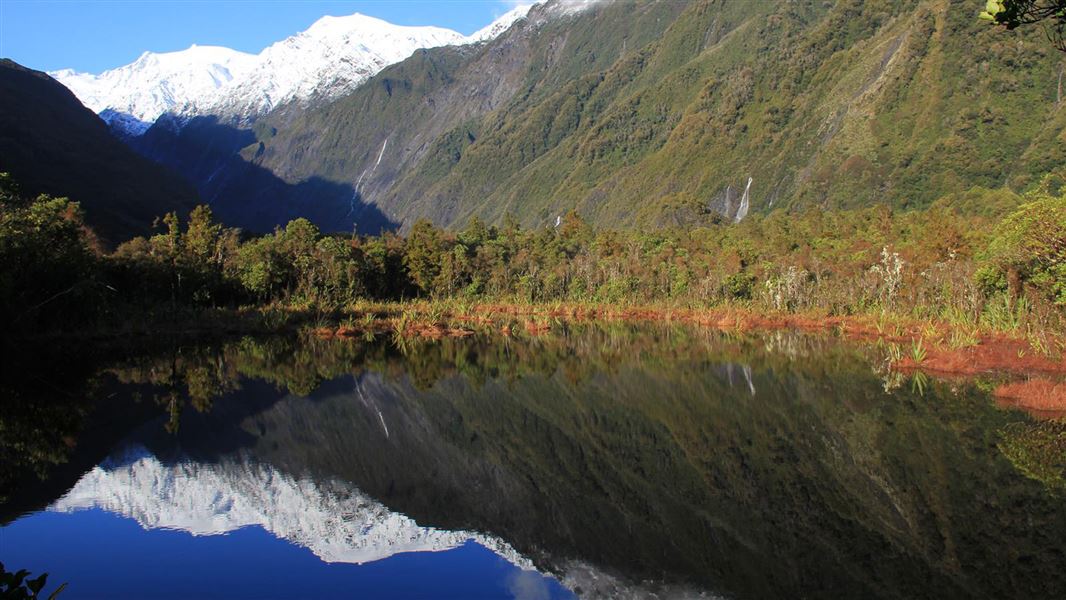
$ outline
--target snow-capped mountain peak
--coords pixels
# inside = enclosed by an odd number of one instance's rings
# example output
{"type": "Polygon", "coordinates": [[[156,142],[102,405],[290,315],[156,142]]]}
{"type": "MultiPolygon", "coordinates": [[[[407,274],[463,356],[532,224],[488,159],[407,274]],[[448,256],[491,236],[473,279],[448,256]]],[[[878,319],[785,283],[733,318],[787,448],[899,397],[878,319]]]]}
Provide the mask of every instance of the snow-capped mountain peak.
{"type": "Polygon", "coordinates": [[[247,121],[285,104],[333,98],[346,94],[386,67],[403,60],[419,49],[484,42],[501,34],[527,13],[532,4],[518,6],[470,37],[445,28],[400,26],[362,14],[322,17],[304,31],[276,43],[256,55],[216,46],[192,46],[186,50],[163,53],[145,52],[133,63],[95,75],[64,69],[49,73],[68,88],[85,104],[126,135],[140,135],[165,112],[181,117],[213,115],[229,121],[247,121]]]}
{"type": "Polygon", "coordinates": [[[408,27],[395,25],[359,13],[343,17],[323,16],[307,30],[272,45],[259,54],[257,68],[248,76],[230,88],[208,100],[197,112],[242,117],[254,116],[291,102],[339,96],[353,89],[387,66],[403,60],[419,49],[458,44],[466,39],[455,31],[434,27],[408,27]]]}
{"type": "Polygon", "coordinates": [[[189,99],[211,96],[234,81],[245,78],[255,67],[256,56],[223,47],[194,45],[185,50],[165,53],[145,52],[131,64],[96,75],[81,73],[68,69],[49,73],[73,92],[88,107],[97,112],[107,111],[132,118],[129,123],[139,123],[144,130],[164,112],[180,111],[189,99]]]}

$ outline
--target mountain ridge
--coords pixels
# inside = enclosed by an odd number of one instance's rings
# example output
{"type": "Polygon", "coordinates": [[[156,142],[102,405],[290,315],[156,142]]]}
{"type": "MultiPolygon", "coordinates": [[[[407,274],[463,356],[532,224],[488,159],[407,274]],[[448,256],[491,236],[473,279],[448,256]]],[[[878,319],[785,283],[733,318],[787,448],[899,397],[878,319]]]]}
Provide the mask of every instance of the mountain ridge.
{"type": "Polygon", "coordinates": [[[186,117],[211,116],[245,122],[287,104],[305,104],[342,96],[388,65],[404,60],[417,49],[483,43],[500,34],[528,12],[531,4],[520,4],[469,37],[442,27],[394,25],[383,20],[358,13],[345,16],[323,16],[306,29],[253,54],[218,46],[192,46],[185,50],[161,53],[145,52],[135,62],[94,75],[63,68],[49,74],[72,90],[88,107],[99,113],[121,136],[140,136],[164,114],[186,117]]]}
{"type": "MultiPolygon", "coordinates": [[[[694,226],[776,210],[833,209],[877,204],[913,209],[973,187],[1026,189],[1066,163],[1066,112],[1055,108],[1055,84],[1059,58],[1036,31],[1005,32],[987,27],[972,15],[965,0],[794,2],[786,3],[646,2],[598,2],[570,12],[571,4],[554,1],[535,6],[522,21],[491,42],[474,48],[425,50],[382,71],[345,96],[298,111],[278,110],[259,119],[252,143],[232,150],[231,164],[254,164],[293,184],[315,177],[349,186],[359,198],[405,229],[421,217],[447,227],[462,227],[474,216],[498,224],[510,213],[526,226],[545,226],[572,209],[599,225],[627,227],[694,226]]],[[[200,181],[229,203],[248,207],[262,201],[241,186],[219,187],[200,181]]],[[[170,141],[155,139],[148,152],[166,163],[170,141]]],[[[352,222],[317,222],[326,230],[351,231],[352,222]]],[[[329,205],[346,200],[322,196],[298,200],[329,205]]]]}
{"type": "MultiPolygon", "coordinates": [[[[332,213],[344,215],[351,198],[376,207],[392,224],[400,224],[390,206],[370,200],[406,169],[417,169],[429,151],[434,151],[441,139],[465,135],[454,128],[477,121],[518,97],[537,98],[587,67],[606,68],[613,62],[609,54],[591,51],[600,36],[594,17],[605,10],[623,21],[606,43],[613,53],[628,44],[645,44],[655,39],[665,24],[674,21],[683,5],[675,2],[644,3],[635,10],[608,2],[574,5],[556,2],[535,5],[523,19],[490,43],[420,50],[406,60],[390,66],[350,94],[304,111],[284,107],[260,118],[254,126],[239,133],[236,127],[219,133],[217,124],[201,119],[174,128],[161,121],[145,135],[131,142],[142,154],[181,170],[195,169],[202,175],[194,178],[205,200],[224,206],[231,223],[254,231],[270,231],[276,223],[242,216],[264,204],[257,185],[228,176],[255,164],[293,187],[314,177],[337,184],[352,192],[312,196],[297,193],[269,199],[271,203],[329,206],[332,213]],[[561,37],[591,50],[577,54],[559,53],[560,48],[539,44],[544,37],[561,37]],[[241,138],[241,142],[221,149],[215,140],[241,138]],[[583,23],[582,31],[570,33],[570,26],[583,23]],[[277,160],[277,151],[288,154],[291,160],[277,160]]],[[[364,228],[363,222],[311,220],[327,231],[351,231],[356,223],[362,232],[377,233],[377,221],[364,228]]]]}
{"type": "Polygon", "coordinates": [[[536,5],[489,42],[418,50],[348,91],[304,105],[286,104],[244,123],[223,117],[166,117],[129,143],[142,154],[185,173],[226,223],[262,233],[296,216],[306,216],[325,231],[377,233],[382,227],[406,229],[421,217],[447,227],[462,227],[473,217],[499,224],[510,214],[526,227],[549,225],[573,209],[597,225],[616,227],[690,227],[741,219],[770,211],[848,208],[877,204],[895,208],[921,208],[941,197],[977,187],[1025,190],[1066,164],[1066,113],[1056,104],[1055,83],[1060,59],[1035,30],[1003,32],[974,19],[967,0],[798,1],[783,4],[650,0],[629,3],[551,0],[536,5]]]}
{"type": "Polygon", "coordinates": [[[68,197],[82,205],[87,221],[106,242],[117,243],[135,235],[147,234],[156,218],[167,212],[187,213],[200,199],[190,184],[166,167],[146,159],[111,134],[107,125],[90,110],[84,107],[69,90],[44,73],[27,68],[7,59],[0,59],[0,172],[10,173],[25,195],[45,194],[68,197]]]}

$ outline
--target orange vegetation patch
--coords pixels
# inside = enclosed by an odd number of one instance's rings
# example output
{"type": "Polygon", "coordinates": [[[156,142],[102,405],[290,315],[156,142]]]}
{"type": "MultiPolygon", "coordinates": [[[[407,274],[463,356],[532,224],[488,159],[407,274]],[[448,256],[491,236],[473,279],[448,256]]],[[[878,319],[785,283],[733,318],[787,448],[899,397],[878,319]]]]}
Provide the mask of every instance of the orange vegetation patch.
{"type": "Polygon", "coordinates": [[[312,333],[316,336],[322,338],[331,338],[335,336],[337,331],[332,328],[324,327],[312,329],[312,333]]]}
{"type": "MultiPolygon", "coordinates": [[[[324,327],[312,329],[310,333],[322,339],[359,337],[368,333],[373,334],[387,333],[395,330],[396,324],[389,320],[382,320],[369,325],[343,325],[336,328],[324,327]]],[[[465,337],[474,335],[474,331],[466,328],[449,326],[435,323],[413,323],[406,326],[403,332],[404,335],[434,339],[465,337]]]]}
{"type": "Polygon", "coordinates": [[[540,335],[549,332],[551,328],[549,323],[539,323],[535,321],[526,321],[524,325],[527,332],[531,335],[540,335]]]}
{"type": "Polygon", "coordinates": [[[974,346],[954,349],[941,347],[928,347],[926,358],[920,364],[907,356],[893,366],[902,370],[921,370],[932,373],[971,375],[1000,371],[1020,373],[1032,373],[1036,372],[1054,374],[1066,373],[1066,360],[1056,360],[1033,350],[1026,341],[1009,338],[1005,336],[985,336],[974,346]]]}
{"type": "MultiPolygon", "coordinates": [[[[544,315],[571,322],[592,320],[682,322],[729,331],[769,330],[832,331],[849,339],[892,342],[902,345],[906,355],[908,346],[915,344],[920,340],[926,356],[920,364],[907,356],[893,365],[900,370],[921,370],[936,374],[951,375],[973,375],[994,372],[1066,374],[1066,359],[1050,358],[1032,349],[1027,341],[1002,335],[986,335],[974,340],[974,345],[952,348],[944,341],[951,337],[952,331],[949,325],[918,322],[879,323],[873,316],[823,316],[779,313],[757,313],[737,308],[712,309],[706,310],[638,307],[630,308],[571,306],[542,307],[489,304],[475,308],[481,319],[496,317],[532,317],[544,315]]],[[[542,328],[531,328],[528,319],[525,326],[530,333],[544,333],[542,328]]]]}
{"type": "Polygon", "coordinates": [[[1016,382],[1002,385],[994,391],[994,395],[1002,404],[1022,408],[1037,416],[1047,418],[1054,418],[1066,416],[1066,382],[1056,382],[1046,379],[1041,378],[1020,382],[1016,382]]]}

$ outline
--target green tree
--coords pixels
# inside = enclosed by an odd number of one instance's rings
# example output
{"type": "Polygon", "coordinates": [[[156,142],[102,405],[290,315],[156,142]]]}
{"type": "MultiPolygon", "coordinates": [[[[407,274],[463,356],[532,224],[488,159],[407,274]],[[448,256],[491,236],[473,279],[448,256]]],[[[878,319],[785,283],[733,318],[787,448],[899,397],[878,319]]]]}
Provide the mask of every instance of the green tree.
{"type": "Polygon", "coordinates": [[[468,226],[459,236],[460,241],[469,248],[477,250],[476,248],[490,239],[490,230],[481,219],[476,216],[471,219],[468,226]]]}
{"type": "Polygon", "coordinates": [[[237,277],[246,290],[262,301],[272,299],[283,287],[286,281],[287,267],[284,257],[280,251],[277,234],[251,240],[240,247],[236,263],[237,277]]]}
{"type": "Polygon", "coordinates": [[[411,279],[425,294],[432,294],[434,290],[434,284],[441,271],[443,246],[441,233],[429,220],[419,219],[408,234],[404,264],[411,279]]]}
{"type": "Polygon", "coordinates": [[[196,207],[190,214],[186,233],[184,239],[184,249],[188,256],[199,263],[221,262],[222,257],[219,252],[220,237],[222,232],[222,226],[214,221],[211,209],[205,205],[196,207]]]}
{"type": "Polygon", "coordinates": [[[42,195],[32,200],[22,197],[10,177],[0,173],[0,325],[3,330],[34,329],[44,326],[79,323],[93,316],[102,305],[102,297],[108,289],[100,280],[98,244],[91,232],[85,225],[79,204],[66,199],[42,195]]]}

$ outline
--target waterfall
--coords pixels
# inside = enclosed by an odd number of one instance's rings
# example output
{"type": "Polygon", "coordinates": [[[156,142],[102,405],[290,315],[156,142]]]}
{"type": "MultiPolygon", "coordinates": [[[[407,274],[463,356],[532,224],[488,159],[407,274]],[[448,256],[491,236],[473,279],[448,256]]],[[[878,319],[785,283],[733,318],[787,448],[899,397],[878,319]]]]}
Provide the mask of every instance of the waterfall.
{"type": "Polygon", "coordinates": [[[747,215],[750,208],[750,202],[749,193],[753,180],[750,176],[741,199],[740,205],[734,219],[734,223],[740,223],[747,215]]]}
{"type": "Polygon", "coordinates": [[[361,185],[368,173],[372,175],[381,162],[389,140],[388,136],[384,142],[376,161],[373,166],[364,170],[355,184],[352,197],[350,203],[350,209],[347,216],[355,212],[356,199],[366,199],[362,198],[361,189],[361,185]]]}

